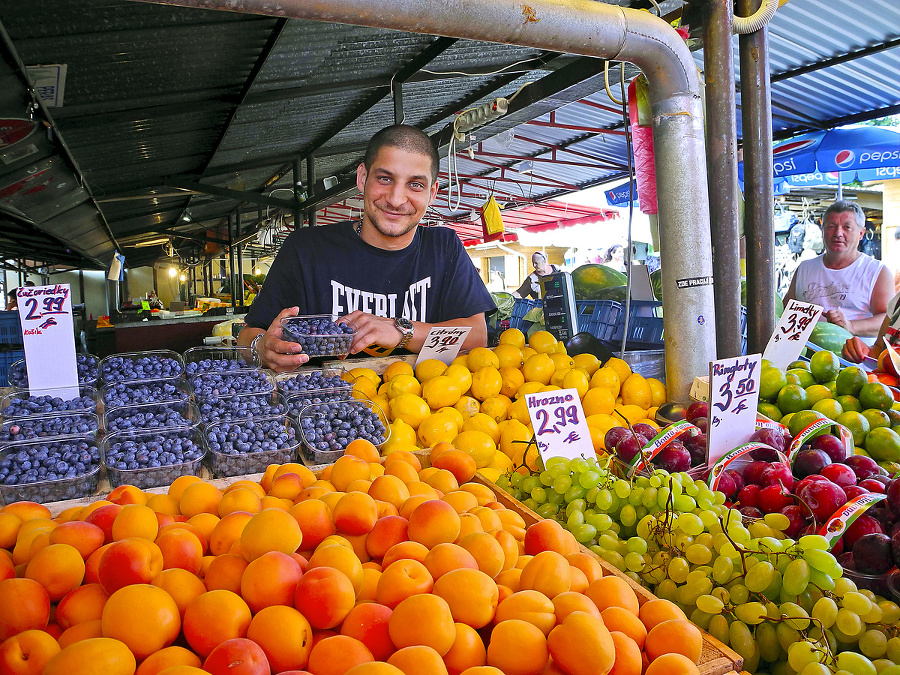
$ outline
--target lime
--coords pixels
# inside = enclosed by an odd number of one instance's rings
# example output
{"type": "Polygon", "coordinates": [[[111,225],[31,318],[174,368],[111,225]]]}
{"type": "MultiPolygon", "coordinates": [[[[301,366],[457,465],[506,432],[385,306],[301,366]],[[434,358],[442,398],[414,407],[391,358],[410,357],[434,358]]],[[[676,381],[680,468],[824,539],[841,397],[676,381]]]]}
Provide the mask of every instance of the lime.
{"type": "Polygon", "coordinates": [[[839,396],[847,394],[857,396],[859,392],[868,381],[866,374],[861,368],[854,366],[849,366],[841,370],[836,379],[836,392],[839,396]]]}
{"type": "Polygon", "coordinates": [[[808,398],[805,389],[801,386],[797,384],[787,384],[778,394],[776,400],[776,405],[784,412],[789,413],[808,409],[808,398]]]}
{"type": "Polygon", "coordinates": [[[894,462],[900,461],[900,436],[890,428],[881,427],[872,430],[867,436],[865,442],[865,448],[871,457],[877,461],[894,462]]]}
{"type": "Polygon", "coordinates": [[[890,418],[885,412],[874,409],[867,409],[861,413],[865,419],[869,422],[870,429],[874,430],[875,428],[884,427],[889,428],[891,427],[890,418]]]}
{"type": "Polygon", "coordinates": [[[772,367],[762,367],[760,375],[760,398],[769,401],[774,400],[780,391],[787,383],[785,373],[779,369],[772,367]]]}
{"type": "Polygon", "coordinates": [[[860,402],[864,409],[876,409],[882,411],[890,410],[894,402],[893,394],[887,386],[879,382],[867,382],[861,389],[858,397],[860,402]]]}
{"type": "Polygon", "coordinates": [[[806,388],[816,383],[816,380],[809,370],[798,368],[788,369],[787,373],[796,375],[799,379],[799,383],[802,387],[806,388]]]}
{"type": "Polygon", "coordinates": [[[900,471],[900,462],[894,461],[883,461],[879,462],[879,466],[887,471],[889,476],[896,477],[900,471]]]}
{"type": "Polygon", "coordinates": [[[863,408],[856,397],[849,395],[845,395],[836,397],[837,402],[840,403],[844,411],[849,411],[851,410],[861,412],[863,408]]]}
{"type": "Polygon", "coordinates": [[[821,400],[826,399],[834,399],[830,389],[824,385],[820,384],[815,384],[806,388],[806,391],[809,403],[812,405],[821,400]]]}
{"type": "Polygon", "coordinates": [[[778,420],[781,424],[785,426],[789,426],[790,420],[794,417],[795,413],[788,413],[788,414],[781,416],[783,417],[779,420],[778,420]]]}
{"type": "Polygon", "coordinates": [[[826,416],[815,410],[803,410],[793,414],[787,424],[789,430],[792,436],[796,437],[800,432],[811,424],[826,416]]]}
{"type": "Polygon", "coordinates": [[[801,378],[797,375],[796,370],[793,372],[786,372],[785,376],[787,384],[792,384],[796,385],[801,386],[801,378]]]}
{"type": "Polygon", "coordinates": [[[829,381],[824,383],[824,387],[825,385],[834,395],[836,392],[836,381],[832,379],[832,380],[829,381]]]}
{"type": "Polygon", "coordinates": [[[818,412],[830,419],[836,421],[837,418],[843,411],[839,403],[833,399],[821,399],[812,405],[811,410],[818,412]]]}
{"type": "Polygon", "coordinates": [[[847,428],[853,436],[855,445],[859,446],[862,445],[871,427],[868,420],[859,412],[855,411],[846,411],[837,417],[836,422],[847,428]]]}
{"type": "Polygon", "coordinates": [[[761,362],[761,368],[766,368],[775,367],[773,363],[769,360],[764,358],[762,358],[760,364],[761,362]]]}
{"type": "Polygon", "coordinates": [[[779,408],[773,404],[765,402],[760,402],[757,408],[758,412],[763,415],[776,422],[781,420],[782,414],[779,408]]]}
{"type": "Polygon", "coordinates": [[[810,360],[809,369],[817,381],[822,383],[830,381],[835,379],[840,371],[840,363],[837,355],[830,351],[826,350],[822,350],[813,354],[810,360]]]}
{"type": "Polygon", "coordinates": [[[810,370],[810,366],[809,362],[802,360],[797,360],[790,363],[787,368],[788,370],[797,369],[801,369],[809,371],[810,370]]]}

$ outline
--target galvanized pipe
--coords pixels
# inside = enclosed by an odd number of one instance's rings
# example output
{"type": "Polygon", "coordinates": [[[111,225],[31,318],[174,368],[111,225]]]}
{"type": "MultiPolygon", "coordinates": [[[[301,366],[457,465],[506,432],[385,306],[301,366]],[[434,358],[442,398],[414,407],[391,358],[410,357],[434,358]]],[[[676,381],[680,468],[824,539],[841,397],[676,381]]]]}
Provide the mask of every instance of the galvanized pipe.
{"type": "MultiPolygon", "coordinates": [[[[772,123],[767,28],[763,28],[754,33],[739,37],[741,84],[744,181],[745,206],[744,227],[746,242],[747,313],[748,353],[762,353],[775,329],[774,222],[774,191],[772,141],[772,123]]],[[[760,0],[741,0],[740,9],[743,14],[748,14],[760,7],[760,0]]]]}
{"type": "Polygon", "coordinates": [[[530,0],[527,4],[514,0],[137,0],[147,2],[342,23],[509,44],[635,63],[649,80],[656,157],[665,313],[667,383],[672,400],[686,400],[694,376],[708,372],[708,362],[715,357],[715,316],[711,280],[712,269],[702,107],[699,78],[690,52],[682,39],[665,21],[648,13],[590,0],[530,0]]]}
{"type": "Polygon", "coordinates": [[[733,21],[732,0],[708,0],[705,6],[703,32],[705,80],[707,160],[709,173],[709,194],[716,325],[717,354],[720,359],[739,355],[741,350],[740,307],[740,244],[738,196],[738,174],[734,59],[732,47],[733,21]]]}

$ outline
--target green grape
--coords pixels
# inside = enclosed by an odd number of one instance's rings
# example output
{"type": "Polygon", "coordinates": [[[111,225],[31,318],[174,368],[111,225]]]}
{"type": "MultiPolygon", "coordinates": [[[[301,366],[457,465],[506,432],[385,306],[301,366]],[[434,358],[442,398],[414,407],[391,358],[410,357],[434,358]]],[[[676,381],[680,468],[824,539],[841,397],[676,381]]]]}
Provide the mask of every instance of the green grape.
{"type": "Polygon", "coordinates": [[[561,460],[547,465],[547,471],[553,475],[554,479],[564,476],[569,476],[571,472],[568,467],[565,458],[557,458],[561,460]]]}
{"type": "Polygon", "coordinates": [[[547,487],[551,486],[555,478],[554,474],[549,471],[545,471],[540,473],[538,477],[538,481],[543,485],[547,487]]]}
{"type": "Polygon", "coordinates": [[[834,583],[833,594],[841,598],[847,593],[852,592],[857,592],[858,588],[853,580],[847,577],[840,576],[834,578],[834,583]]]}
{"type": "Polygon", "coordinates": [[[560,495],[564,495],[567,491],[572,485],[572,480],[571,476],[565,475],[555,479],[552,485],[553,490],[560,495]]]}
{"type": "Polygon", "coordinates": [[[566,529],[572,530],[573,526],[574,527],[580,526],[584,524],[584,515],[582,511],[574,510],[568,518],[566,522],[566,529]]]}
{"type": "Polygon", "coordinates": [[[895,624],[900,622],[900,605],[889,600],[879,600],[877,604],[882,609],[882,617],[881,621],[888,624],[895,624]]]}
{"type": "Polygon", "coordinates": [[[722,493],[717,491],[713,493],[713,497],[712,504],[715,505],[724,505],[726,501],[726,496],[722,493]]]}
{"type": "MultiPolygon", "coordinates": [[[[666,578],[666,571],[664,567],[655,564],[643,571],[643,580],[641,583],[646,586],[656,586],[666,581],[671,581],[666,578]]],[[[659,597],[659,590],[657,587],[656,592],[659,597]]]]}
{"type": "Polygon", "coordinates": [[[677,589],[675,582],[670,579],[665,579],[659,583],[656,589],[656,593],[657,597],[671,601],[675,600],[677,589]]]}
{"type": "Polygon", "coordinates": [[[519,487],[526,477],[522,474],[518,473],[513,473],[510,477],[510,484],[515,487],[519,487]]]}
{"type": "Polygon", "coordinates": [[[839,669],[844,670],[855,675],[876,675],[877,671],[871,661],[863,655],[852,651],[845,651],[837,655],[836,660],[836,665],[839,669]]]}
{"type": "Polygon", "coordinates": [[[709,548],[706,547],[699,544],[692,544],[685,549],[685,556],[692,564],[699,565],[704,565],[708,563],[712,560],[712,553],[709,548]]]}
{"type": "Polygon", "coordinates": [[[788,564],[785,569],[782,576],[784,590],[793,595],[799,595],[807,588],[810,578],[810,569],[808,563],[802,559],[795,559],[788,564]]]}
{"type": "Polygon", "coordinates": [[[713,536],[707,532],[703,532],[694,537],[694,542],[698,544],[702,545],[712,550],[713,548],[713,536]]]}
{"type": "Polygon", "coordinates": [[[627,498],[627,502],[632,506],[636,507],[641,505],[644,489],[639,487],[634,487],[630,493],[627,498]]]}
{"type": "Polygon", "coordinates": [[[706,510],[701,510],[696,513],[701,520],[703,524],[706,529],[710,529],[714,525],[718,524],[718,519],[716,515],[710,511],[706,510]]]}
{"type": "Polygon", "coordinates": [[[694,609],[688,617],[691,622],[703,630],[707,630],[708,627],[713,615],[709,614],[698,609],[694,609]]]}
{"type": "Polygon", "coordinates": [[[772,662],[779,660],[785,654],[779,643],[776,632],[775,624],[767,621],[761,623],[756,627],[754,635],[760,651],[760,656],[763,661],[772,662]]]}
{"type": "Polygon", "coordinates": [[[862,633],[865,629],[865,625],[859,615],[848,609],[843,607],[838,610],[835,622],[836,628],[846,635],[852,638],[862,633]]]}
{"type": "Polygon", "coordinates": [[[781,592],[782,584],[782,577],[779,571],[775,568],[772,583],[767,588],[762,591],[762,595],[769,599],[778,598],[781,592]]]}
{"type": "Polygon", "coordinates": [[[830,591],[835,588],[835,580],[830,576],[816,569],[810,569],[810,583],[823,590],[830,591]]]}
{"type": "Polygon", "coordinates": [[[543,518],[555,518],[558,513],[558,507],[551,503],[545,503],[538,506],[536,510],[539,515],[543,518]]]}
{"type": "Polygon", "coordinates": [[[679,584],[681,584],[685,582],[691,567],[683,557],[674,557],[669,561],[667,569],[668,575],[671,580],[679,584]]]}
{"type": "Polygon", "coordinates": [[[696,586],[696,585],[709,580],[704,572],[698,568],[699,569],[694,569],[688,574],[687,578],[687,582],[692,584],[696,586]]]}
{"type": "Polygon", "coordinates": [[[584,458],[578,457],[577,458],[571,459],[569,463],[569,469],[572,473],[576,473],[580,474],[588,470],[589,466],[588,462],[584,458]]]}
{"type": "Polygon", "coordinates": [[[734,572],[734,564],[730,558],[719,555],[713,563],[712,579],[719,584],[724,584],[729,582],[734,572]]]}
{"type": "Polygon", "coordinates": [[[581,499],[576,499],[576,500],[569,502],[566,507],[565,511],[567,518],[574,511],[578,511],[583,513],[587,517],[586,508],[586,504],[585,500],[581,499]]]}
{"type": "Polygon", "coordinates": [[[524,506],[525,506],[533,511],[537,511],[540,506],[533,498],[529,497],[522,502],[524,506]]]}
{"type": "Polygon", "coordinates": [[[601,557],[609,563],[621,571],[625,571],[626,567],[624,557],[616,551],[608,550],[604,550],[601,557]]]}
{"type": "Polygon", "coordinates": [[[625,566],[629,570],[635,572],[641,571],[645,566],[645,559],[641,554],[632,551],[627,553],[624,557],[625,566]]]}
{"type": "Polygon", "coordinates": [[[900,637],[895,636],[889,639],[887,645],[886,657],[894,663],[900,663],[900,637]]]}
{"type": "Polygon", "coordinates": [[[880,605],[877,602],[872,604],[872,608],[869,613],[866,614],[861,617],[865,623],[870,624],[877,623],[881,623],[883,619],[883,611],[880,605]]]}
{"type": "Polygon", "coordinates": [[[688,513],[694,510],[697,505],[696,501],[690,496],[682,493],[674,498],[673,505],[676,511],[684,513],[688,513]]]}
{"type": "Polygon", "coordinates": [[[798,596],[798,603],[802,606],[809,612],[811,612],[814,605],[824,595],[822,591],[813,586],[808,586],[806,590],[798,596]]]}
{"type": "Polygon", "coordinates": [[[568,465],[569,459],[564,457],[556,456],[547,460],[545,465],[548,470],[556,466],[563,468],[564,470],[568,472],[568,465]]]}
{"type": "Polygon", "coordinates": [[[729,627],[729,644],[736,652],[746,660],[750,658],[756,650],[755,640],[751,632],[746,624],[739,620],[734,620],[729,627]]]}
{"type": "Polygon", "coordinates": [[[657,498],[657,505],[663,509],[667,507],[668,500],[671,494],[671,490],[667,487],[662,487],[658,489],[657,498]]]}
{"type": "Polygon", "coordinates": [[[807,551],[815,549],[820,550],[825,552],[829,551],[831,547],[827,539],[821,535],[814,534],[816,535],[807,535],[801,536],[797,542],[803,551],[807,551]]]}
{"type": "Polygon", "coordinates": [[[597,470],[588,469],[579,476],[578,483],[582,488],[589,490],[597,486],[601,480],[601,474],[597,470]]]}
{"type": "Polygon", "coordinates": [[[641,504],[645,507],[649,509],[657,506],[658,489],[653,487],[646,487],[641,494],[641,504]]]}
{"type": "Polygon", "coordinates": [[[866,588],[861,588],[856,591],[860,593],[868,598],[871,602],[875,603],[877,596],[870,590],[866,588]]]}
{"type": "Polygon", "coordinates": [[[559,493],[554,490],[548,490],[547,493],[547,499],[549,503],[554,504],[558,506],[562,505],[564,501],[564,495],[559,493]]]}
{"type": "Polygon", "coordinates": [[[785,621],[790,627],[799,630],[805,630],[810,626],[809,615],[802,607],[794,603],[786,602],[780,605],[777,612],[783,617],[787,617],[785,621]]]}
{"type": "Polygon", "coordinates": [[[803,639],[802,633],[791,628],[781,621],[775,625],[777,638],[782,649],[787,651],[791,645],[803,639]]]}
{"type": "Polygon", "coordinates": [[[871,659],[877,659],[883,657],[887,651],[887,636],[879,630],[873,629],[869,629],[859,638],[859,650],[866,656],[871,659]]]}
{"type": "Polygon", "coordinates": [[[729,604],[731,596],[729,590],[721,586],[717,586],[711,591],[710,595],[717,598],[724,604],[729,604]]]}
{"type": "Polygon", "coordinates": [[[631,492],[632,488],[629,482],[622,480],[617,480],[613,486],[613,491],[616,496],[620,499],[626,499],[631,492]]]}
{"type": "Polygon", "coordinates": [[[759,593],[765,590],[772,583],[775,573],[774,567],[767,561],[760,561],[749,569],[745,577],[745,583],[749,591],[759,593]]]}
{"type": "Polygon", "coordinates": [[[510,486],[510,482],[508,474],[503,474],[496,479],[496,485],[502,489],[506,490],[506,488],[510,486]]]}
{"type": "Polygon", "coordinates": [[[720,614],[724,607],[724,603],[719,598],[708,594],[697,597],[696,604],[698,609],[710,615],[720,614]]]}
{"type": "Polygon", "coordinates": [[[846,592],[842,598],[842,606],[861,617],[869,613],[872,607],[872,602],[866,596],[859,592],[846,592]]]}
{"type": "Polygon", "coordinates": [[[841,576],[843,570],[834,557],[830,552],[816,549],[805,550],[802,557],[809,563],[810,567],[834,578],[841,576]]]}
{"type": "Polygon", "coordinates": [[[621,533],[621,527],[618,522],[612,521],[609,530],[612,533],[618,535],[621,533]]]}
{"type": "Polygon", "coordinates": [[[715,638],[727,645],[729,642],[729,627],[727,619],[722,614],[712,616],[707,631],[715,638]]]}
{"type": "Polygon", "coordinates": [[[616,550],[618,542],[618,538],[608,533],[605,533],[600,536],[598,540],[598,544],[603,548],[609,550],[616,550]]]}
{"type": "Polygon", "coordinates": [[[803,668],[799,675],[832,675],[832,671],[826,664],[815,662],[809,664],[803,668]]]}
{"type": "Polygon", "coordinates": [[[608,489],[601,489],[596,496],[595,503],[598,509],[609,512],[613,503],[612,494],[608,489]]]}
{"type": "Polygon", "coordinates": [[[564,493],[564,501],[569,502],[577,500],[582,501],[587,494],[587,490],[576,484],[572,484],[564,493]]]}
{"type": "Polygon", "coordinates": [[[788,664],[796,671],[802,671],[808,664],[820,662],[820,652],[817,646],[807,641],[800,641],[791,645],[787,650],[788,664]]]}
{"type": "Polygon", "coordinates": [[[585,496],[586,501],[592,504],[596,504],[596,500],[600,490],[599,486],[595,486],[590,488],[585,496]]]}
{"type": "Polygon", "coordinates": [[[675,531],[673,537],[672,542],[675,547],[681,550],[684,550],[693,543],[693,537],[681,531],[675,531]]]}
{"type": "Polygon", "coordinates": [[[578,542],[583,545],[592,541],[597,536],[597,531],[594,526],[585,523],[569,527],[570,531],[578,542]]]}
{"type": "Polygon", "coordinates": [[[641,538],[636,536],[629,538],[626,542],[626,549],[630,552],[635,552],[642,555],[647,553],[648,547],[647,542],[641,538]]]}
{"type": "Polygon", "coordinates": [[[540,486],[540,482],[537,477],[532,475],[525,478],[522,482],[520,488],[524,492],[531,493],[534,489],[540,486]]]}
{"type": "Polygon", "coordinates": [[[756,625],[762,622],[767,615],[767,611],[764,605],[758,602],[750,602],[736,607],[735,606],[734,613],[737,619],[749,625],[756,625]]]}
{"type": "Polygon", "coordinates": [[[653,474],[649,479],[649,484],[651,487],[658,488],[663,484],[663,478],[658,474],[653,474]]]}
{"type": "Polygon", "coordinates": [[[531,491],[530,495],[533,500],[539,504],[544,503],[547,499],[547,495],[546,490],[542,487],[536,487],[531,491]]]}
{"type": "Polygon", "coordinates": [[[749,599],[749,590],[742,584],[736,583],[728,588],[731,595],[732,604],[739,605],[746,603],[749,599]]]}
{"type": "Polygon", "coordinates": [[[706,498],[703,494],[699,494],[696,498],[697,508],[705,512],[712,512],[713,504],[713,500],[706,498]]]}
{"type": "Polygon", "coordinates": [[[768,526],[776,530],[781,531],[785,530],[790,524],[789,518],[783,514],[778,512],[764,514],[763,520],[768,526]]]}
{"type": "Polygon", "coordinates": [[[690,481],[685,484],[685,493],[692,497],[698,496],[700,489],[696,481],[690,481]]]}
{"type": "Polygon", "coordinates": [[[637,515],[634,507],[627,503],[620,511],[618,520],[624,527],[631,527],[637,524],[637,515]]]}
{"type": "Polygon", "coordinates": [[[638,487],[647,488],[650,484],[650,479],[646,476],[640,475],[635,478],[634,482],[638,487]]]}
{"type": "Polygon", "coordinates": [[[609,530],[612,523],[610,516],[604,513],[599,513],[586,516],[586,522],[595,528],[599,532],[609,530]]]}

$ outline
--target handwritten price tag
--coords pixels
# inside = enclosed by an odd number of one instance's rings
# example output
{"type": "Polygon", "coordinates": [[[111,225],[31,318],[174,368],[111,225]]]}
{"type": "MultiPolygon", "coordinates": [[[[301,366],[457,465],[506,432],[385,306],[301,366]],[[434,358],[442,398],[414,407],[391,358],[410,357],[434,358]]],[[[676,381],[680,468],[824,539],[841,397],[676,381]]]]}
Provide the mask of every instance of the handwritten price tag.
{"type": "Polygon", "coordinates": [[[581,456],[590,457],[594,455],[593,446],[577,389],[563,389],[554,391],[533,394],[526,396],[526,403],[541,457],[545,461],[551,457],[562,457],[573,459],[581,456]]]}
{"type": "Polygon", "coordinates": [[[437,359],[449,365],[455,359],[471,328],[464,326],[435,326],[430,329],[423,346],[416,360],[416,365],[427,359],[437,359]]]}
{"type": "Polygon", "coordinates": [[[708,465],[713,465],[726,454],[738,446],[747,442],[755,431],[756,425],[761,355],[755,354],[710,362],[710,390],[708,432],[708,465]]]}
{"type": "Polygon", "coordinates": [[[792,299],[788,303],[764,352],[764,358],[772,362],[774,366],[782,370],[786,370],[789,364],[798,359],[805,346],[808,339],[817,322],[822,311],[822,307],[813,304],[805,303],[792,299]]]}
{"type": "Polygon", "coordinates": [[[70,287],[67,283],[52,286],[22,287],[17,290],[17,304],[21,320],[29,386],[33,390],[63,389],[53,394],[66,398],[72,398],[79,395],[70,287]]]}

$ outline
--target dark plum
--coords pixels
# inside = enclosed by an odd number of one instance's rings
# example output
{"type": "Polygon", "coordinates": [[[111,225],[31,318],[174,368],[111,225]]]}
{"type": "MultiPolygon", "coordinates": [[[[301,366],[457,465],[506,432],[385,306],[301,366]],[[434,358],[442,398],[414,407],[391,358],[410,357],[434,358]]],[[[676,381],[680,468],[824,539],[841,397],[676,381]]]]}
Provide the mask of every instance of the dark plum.
{"type": "Polygon", "coordinates": [[[809,445],[813,449],[823,451],[828,455],[832,462],[842,462],[846,459],[847,455],[846,449],[840,439],[830,434],[824,434],[813,438],[809,445]]]}
{"type": "Polygon", "coordinates": [[[688,470],[691,465],[691,458],[690,454],[683,444],[676,440],[674,440],[664,447],[658,454],[654,456],[652,462],[654,466],[665,470],[671,473],[675,473],[688,470]]]}
{"type": "Polygon", "coordinates": [[[831,459],[824,451],[812,449],[803,449],[798,452],[793,461],[792,467],[793,473],[798,479],[802,479],[810,475],[819,474],[824,467],[832,463],[831,459]]]}
{"type": "Polygon", "coordinates": [[[877,575],[884,574],[894,566],[891,556],[891,538],[882,533],[867,533],[856,539],[852,546],[853,559],[857,571],[864,574],[877,575]]]}
{"type": "Polygon", "coordinates": [[[880,473],[878,464],[870,457],[862,455],[853,455],[845,459],[844,463],[852,468],[858,480],[864,480],[880,473]]]}
{"type": "Polygon", "coordinates": [[[698,401],[690,404],[687,409],[686,414],[686,419],[693,424],[696,418],[703,417],[708,417],[709,405],[707,401],[698,401]]]}

